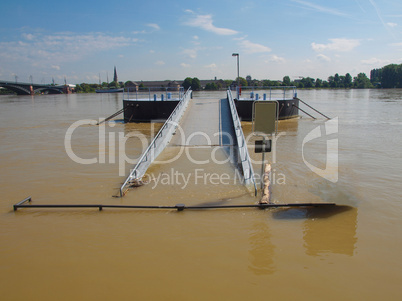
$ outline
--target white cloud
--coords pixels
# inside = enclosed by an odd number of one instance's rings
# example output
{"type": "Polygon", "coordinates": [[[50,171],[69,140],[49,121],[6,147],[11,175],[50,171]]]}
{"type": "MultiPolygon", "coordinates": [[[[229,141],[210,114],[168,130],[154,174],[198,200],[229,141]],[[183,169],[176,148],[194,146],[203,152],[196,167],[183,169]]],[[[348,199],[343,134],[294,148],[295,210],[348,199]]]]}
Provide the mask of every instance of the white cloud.
{"type": "Polygon", "coordinates": [[[372,57],[374,58],[372,58],[365,60],[361,60],[361,63],[367,65],[383,65],[388,64],[391,62],[388,60],[384,60],[376,58],[372,57]]]}
{"type": "Polygon", "coordinates": [[[130,33],[135,34],[144,34],[147,32],[144,30],[142,31],[133,31],[130,33]]]}
{"type": "Polygon", "coordinates": [[[344,17],[348,16],[347,14],[335,9],[322,6],[310,2],[298,0],[292,0],[292,2],[295,2],[302,5],[305,8],[322,13],[325,13],[337,16],[341,16],[344,17]]]}
{"type": "Polygon", "coordinates": [[[392,23],[390,22],[385,24],[390,27],[395,27],[399,25],[396,23],[392,23]]]}
{"type": "Polygon", "coordinates": [[[33,39],[35,38],[34,35],[25,33],[24,33],[22,35],[24,39],[28,40],[29,41],[35,40],[33,39]]]}
{"type": "Polygon", "coordinates": [[[352,50],[358,46],[360,45],[360,41],[356,39],[350,39],[338,38],[336,39],[329,39],[330,43],[326,44],[318,44],[313,42],[311,45],[313,50],[318,52],[327,51],[347,52],[352,50]]]}
{"type": "Polygon", "coordinates": [[[198,15],[196,16],[192,16],[191,19],[184,23],[185,25],[200,28],[207,31],[212,32],[219,35],[233,35],[239,33],[236,31],[231,29],[225,28],[216,27],[213,23],[212,16],[210,15],[198,15]]]}
{"type": "Polygon", "coordinates": [[[148,30],[133,31],[130,33],[135,34],[151,34],[152,32],[160,30],[160,26],[158,24],[154,23],[153,23],[144,24],[147,26],[154,30],[152,30],[146,31],[148,30]]]}
{"type": "Polygon", "coordinates": [[[160,30],[160,26],[158,24],[152,23],[148,23],[150,24],[146,24],[147,26],[152,28],[156,30],[160,30]]]}
{"type": "Polygon", "coordinates": [[[217,67],[218,66],[214,63],[213,63],[209,65],[204,66],[206,67],[204,68],[208,68],[213,69],[217,67]]]}
{"type": "Polygon", "coordinates": [[[327,56],[326,56],[323,54],[319,54],[318,53],[317,58],[322,61],[330,62],[332,60],[327,56]]]}
{"type": "Polygon", "coordinates": [[[250,54],[255,53],[259,53],[270,52],[271,50],[269,47],[259,44],[251,42],[251,41],[244,39],[237,39],[239,40],[239,44],[243,51],[250,54]]]}
{"type": "Polygon", "coordinates": [[[60,70],[61,69],[60,66],[56,65],[52,65],[51,68],[56,70],[60,70]]]}
{"type": "Polygon", "coordinates": [[[154,50],[150,50],[149,53],[154,54],[156,52],[154,50]]]}
{"type": "Polygon", "coordinates": [[[284,63],[287,61],[282,57],[280,57],[276,55],[272,55],[270,59],[270,61],[280,63],[284,63]]]}
{"type": "Polygon", "coordinates": [[[182,52],[182,54],[191,58],[194,59],[197,57],[197,49],[184,49],[182,52]]]}
{"type": "Polygon", "coordinates": [[[184,68],[188,68],[192,66],[190,64],[182,63],[179,65],[184,68]]]}
{"type": "Polygon", "coordinates": [[[79,60],[94,53],[114,49],[125,47],[134,43],[136,39],[120,36],[111,36],[106,34],[100,33],[77,34],[71,33],[60,33],[52,35],[36,35],[34,40],[28,40],[31,36],[28,34],[24,36],[28,38],[25,42],[20,41],[0,42],[0,56],[10,61],[14,61],[24,63],[28,63],[32,65],[47,65],[51,62],[56,66],[64,62],[70,62],[79,60]]]}
{"type": "Polygon", "coordinates": [[[191,41],[192,44],[197,46],[201,44],[199,40],[199,37],[197,36],[193,36],[193,41],[191,41]]]}
{"type": "Polygon", "coordinates": [[[155,65],[159,65],[160,66],[165,65],[165,62],[163,61],[159,61],[155,62],[155,65]]]}

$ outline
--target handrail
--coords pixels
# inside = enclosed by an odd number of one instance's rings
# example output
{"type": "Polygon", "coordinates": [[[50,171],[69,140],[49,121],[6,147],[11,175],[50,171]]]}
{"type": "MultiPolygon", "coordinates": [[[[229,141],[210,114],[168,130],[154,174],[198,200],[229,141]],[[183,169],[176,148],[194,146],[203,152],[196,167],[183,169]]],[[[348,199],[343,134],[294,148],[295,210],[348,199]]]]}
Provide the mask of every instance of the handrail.
{"type": "MultiPolygon", "coordinates": [[[[242,97],[241,100],[245,99],[246,100],[250,99],[257,100],[277,100],[282,99],[284,100],[288,96],[288,98],[293,98],[297,97],[297,88],[294,86],[242,86],[241,88],[245,94],[245,91],[250,92],[251,89],[250,97],[242,97]],[[269,91],[269,95],[268,96],[266,92],[262,95],[259,95],[254,91],[269,91]],[[274,97],[276,96],[281,96],[279,97],[274,97]],[[287,95],[289,95],[290,92],[290,97],[287,95]]],[[[237,93],[239,94],[239,92],[237,89],[237,93]]],[[[238,94],[238,98],[240,97],[238,94]]]]}
{"type": "Polygon", "coordinates": [[[163,125],[157,134],[142,155],[128,177],[123,184],[120,189],[120,197],[124,196],[123,190],[131,180],[135,179],[139,179],[143,177],[146,171],[150,165],[157,157],[163,150],[166,147],[174,133],[174,132],[178,125],[178,123],[186,108],[191,97],[191,86],[181,99],[169,117],[163,125]],[[150,154],[150,158],[148,157],[150,154]]]}
{"type": "Polygon", "coordinates": [[[126,87],[123,92],[123,100],[133,100],[150,101],[154,100],[163,101],[178,100],[182,99],[185,93],[183,87],[178,88],[170,87],[156,87],[142,88],[126,87]]]}
{"type": "Polygon", "coordinates": [[[227,89],[227,96],[230,107],[234,127],[235,131],[241,164],[242,167],[244,180],[246,185],[250,184],[252,182],[254,186],[255,196],[257,196],[257,187],[254,175],[253,167],[251,161],[248,150],[246,141],[241,127],[241,123],[238,115],[231,91],[227,89]]]}
{"type": "MultiPolygon", "coordinates": [[[[330,118],[319,111],[305,102],[299,98],[298,100],[304,104],[308,107],[310,108],[321,115],[329,120],[332,118],[330,118]]],[[[311,115],[302,110],[305,113],[310,116],[311,116],[311,115]]],[[[312,117],[315,119],[317,118],[312,117]]],[[[301,110],[300,107],[299,109],[301,110]]]]}

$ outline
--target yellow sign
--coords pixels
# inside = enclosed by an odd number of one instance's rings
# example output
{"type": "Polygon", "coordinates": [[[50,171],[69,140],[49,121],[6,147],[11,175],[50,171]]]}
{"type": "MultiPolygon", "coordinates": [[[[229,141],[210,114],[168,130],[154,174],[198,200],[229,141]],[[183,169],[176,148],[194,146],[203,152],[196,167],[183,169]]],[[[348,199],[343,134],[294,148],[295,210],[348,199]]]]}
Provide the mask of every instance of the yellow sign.
{"type": "Polygon", "coordinates": [[[253,105],[253,133],[258,135],[259,134],[271,135],[271,134],[276,132],[277,127],[278,111],[278,105],[277,101],[255,101],[253,105]]]}

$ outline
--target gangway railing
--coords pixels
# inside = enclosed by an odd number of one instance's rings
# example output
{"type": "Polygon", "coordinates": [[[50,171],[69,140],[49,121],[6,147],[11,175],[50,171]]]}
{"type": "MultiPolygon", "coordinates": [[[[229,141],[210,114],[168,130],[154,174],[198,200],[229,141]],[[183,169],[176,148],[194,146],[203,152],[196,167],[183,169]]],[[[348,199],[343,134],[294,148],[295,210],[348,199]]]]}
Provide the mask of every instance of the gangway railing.
{"type": "Polygon", "coordinates": [[[289,99],[297,97],[297,88],[294,86],[262,86],[258,87],[254,86],[242,86],[241,89],[241,95],[239,95],[240,89],[236,86],[237,99],[242,100],[282,100],[289,99]]]}
{"type": "Polygon", "coordinates": [[[133,169],[123,184],[120,189],[120,197],[124,196],[124,190],[127,185],[132,181],[136,179],[138,180],[142,178],[148,168],[151,164],[165,148],[170,141],[175,131],[184,112],[188,105],[192,92],[190,87],[183,96],[169,117],[163,125],[157,134],[148,147],[142,155],[133,169]]]}
{"type": "Polygon", "coordinates": [[[174,87],[154,87],[144,88],[126,87],[123,92],[123,100],[148,101],[167,101],[178,100],[182,99],[185,93],[183,87],[176,88],[174,87]]]}
{"type": "Polygon", "coordinates": [[[241,167],[243,174],[245,184],[249,189],[252,183],[254,187],[255,196],[257,196],[257,192],[258,192],[254,174],[254,172],[250,157],[248,150],[247,143],[242,130],[241,124],[233,98],[231,91],[227,89],[227,96],[233,121],[234,128],[238,147],[238,155],[241,163],[241,167]]]}

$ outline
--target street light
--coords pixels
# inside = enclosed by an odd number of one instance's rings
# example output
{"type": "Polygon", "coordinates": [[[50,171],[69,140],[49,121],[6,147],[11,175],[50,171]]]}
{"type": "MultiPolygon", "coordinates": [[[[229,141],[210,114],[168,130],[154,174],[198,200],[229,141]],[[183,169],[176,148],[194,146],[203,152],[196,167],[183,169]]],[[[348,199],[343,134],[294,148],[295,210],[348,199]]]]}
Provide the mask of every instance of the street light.
{"type": "Polygon", "coordinates": [[[232,55],[233,57],[237,57],[237,79],[238,83],[237,90],[238,97],[239,99],[240,85],[239,69],[239,53],[233,53],[232,55]]]}

